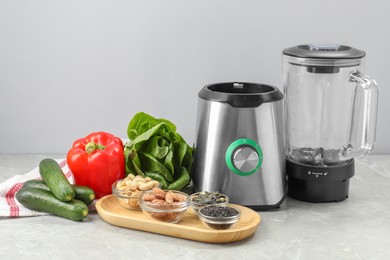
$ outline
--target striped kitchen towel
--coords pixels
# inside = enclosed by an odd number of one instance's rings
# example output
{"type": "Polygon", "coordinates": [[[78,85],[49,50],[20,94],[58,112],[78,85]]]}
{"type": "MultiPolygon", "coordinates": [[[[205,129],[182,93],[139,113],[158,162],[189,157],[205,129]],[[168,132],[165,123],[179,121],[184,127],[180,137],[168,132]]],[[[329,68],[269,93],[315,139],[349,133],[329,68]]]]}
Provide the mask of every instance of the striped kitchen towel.
{"type": "MultiPolygon", "coordinates": [[[[8,217],[31,216],[35,216],[48,215],[48,213],[39,212],[32,210],[26,208],[18,202],[15,196],[17,191],[21,189],[25,181],[33,179],[41,179],[38,166],[36,168],[27,173],[23,175],[17,175],[0,184],[0,217],[8,217]]],[[[56,160],[67,178],[72,185],[74,182],[73,176],[67,165],[66,159],[59,159],[61,160],[56,160]]]]}

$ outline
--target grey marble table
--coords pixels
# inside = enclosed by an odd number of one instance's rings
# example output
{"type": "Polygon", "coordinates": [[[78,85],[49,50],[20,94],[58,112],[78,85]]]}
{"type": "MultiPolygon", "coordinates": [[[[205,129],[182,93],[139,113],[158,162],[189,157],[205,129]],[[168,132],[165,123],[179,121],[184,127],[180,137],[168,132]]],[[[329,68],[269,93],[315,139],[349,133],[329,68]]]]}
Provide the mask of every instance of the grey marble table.
{"type": "MultiPolygon", "coordinates": [[[[261,223],[256,233],[243,241],[226,244],[209,244],[117,227],[104,222],[96,212],[91,212],[83,222],[76,222],[53,216],[14,218],[0,218],[0,259],[160,259],[273,259],[390,259],[390,155],[373,155],[356,161],[356,174],[351,180],[350,196],[347,200],[338,203],[312,204],[298,201],[288,198],[278,210],[258,212],[261,216],[261,223]]],[[[0,183],[17,174],[23,174],[36,167],[41,159],[48,157],[53,158],[64,158],[60,155],[0,155],[0,183]]]]}

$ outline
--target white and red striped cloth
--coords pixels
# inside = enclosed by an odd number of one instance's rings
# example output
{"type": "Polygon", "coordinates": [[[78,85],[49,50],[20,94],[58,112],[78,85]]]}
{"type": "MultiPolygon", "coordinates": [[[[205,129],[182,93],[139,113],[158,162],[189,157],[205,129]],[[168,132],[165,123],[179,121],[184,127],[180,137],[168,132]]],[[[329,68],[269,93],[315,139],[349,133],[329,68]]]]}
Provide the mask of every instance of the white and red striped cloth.
{"type": "MultiPolygon", "coordinates": [[[[5,217],[34,216],[47,215],[48,213],[39,212],[32,210],[26,208],[20,204],[17,200],[15,196],[16,192],[22,188],[24,182],[28,180],[35,179],[41,179],[38,166],[32,170],[24,175],[17,175],[0,184],[0,217],[5,217]]],[[[74,182],[73,176],[67,165],[66,159],[62,159],[60,160],[56,160],[67,178],[72,185],[74,182]]]]}

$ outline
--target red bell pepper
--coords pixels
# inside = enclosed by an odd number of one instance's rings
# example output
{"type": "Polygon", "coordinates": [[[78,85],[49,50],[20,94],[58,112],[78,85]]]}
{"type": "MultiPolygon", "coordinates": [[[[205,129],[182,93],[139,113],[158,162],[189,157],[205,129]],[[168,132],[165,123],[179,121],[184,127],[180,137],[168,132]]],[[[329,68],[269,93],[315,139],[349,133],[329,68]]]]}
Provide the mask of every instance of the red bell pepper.
{"type": "Polygon", "coordinates": [[[73,175],[76,185],[87,186],[94,190],[97,199],[99,198],[112,193],[111,187],[114,182],[125,177],[125,171],[124,148],[121,139],[111,134],[103,132],[96,132],[77,140],[73,143],[73,147],[68,151],[67,158],[68,165],[73,175]]]}

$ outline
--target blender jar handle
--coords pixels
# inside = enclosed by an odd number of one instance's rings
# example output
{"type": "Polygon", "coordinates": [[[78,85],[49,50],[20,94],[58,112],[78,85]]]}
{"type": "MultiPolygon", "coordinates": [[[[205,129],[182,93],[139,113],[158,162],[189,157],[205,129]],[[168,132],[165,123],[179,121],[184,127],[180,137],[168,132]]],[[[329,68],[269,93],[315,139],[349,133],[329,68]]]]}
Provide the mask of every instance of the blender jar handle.
{"type": "Polygon", "coordinates": [[[357,83],[355,90],[352,114],[352,117],[349,143],[342,148],[339,155],[344,160],[366,155],[372,150],[375,142],[376,135],[376,131],[378,103],[378,86],[375,80],[369,77],[371,76],[365,75],[358,71],[354,71],[350,75],[349,81],[357,83]]]}

